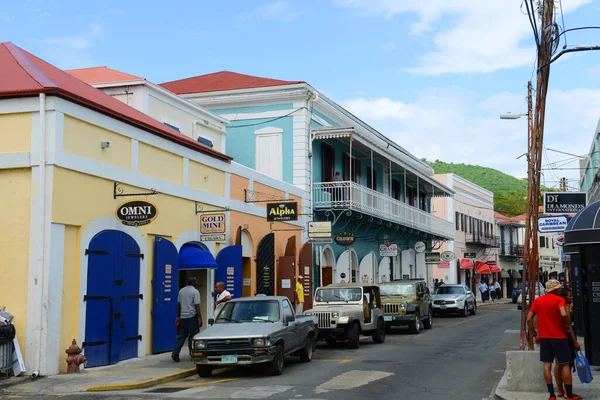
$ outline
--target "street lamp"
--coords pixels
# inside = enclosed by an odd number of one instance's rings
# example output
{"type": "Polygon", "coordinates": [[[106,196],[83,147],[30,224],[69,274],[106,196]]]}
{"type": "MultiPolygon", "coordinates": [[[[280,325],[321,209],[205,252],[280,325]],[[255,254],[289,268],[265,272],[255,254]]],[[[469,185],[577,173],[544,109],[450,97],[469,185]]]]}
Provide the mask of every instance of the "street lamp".
{"type": "Polygon", "coordinates": [[[500,115],[500,119],[510,120],[514,120],[522,118],[520,117],[528,116],[528,114],[513,114],[509,112],[500,115]]]}

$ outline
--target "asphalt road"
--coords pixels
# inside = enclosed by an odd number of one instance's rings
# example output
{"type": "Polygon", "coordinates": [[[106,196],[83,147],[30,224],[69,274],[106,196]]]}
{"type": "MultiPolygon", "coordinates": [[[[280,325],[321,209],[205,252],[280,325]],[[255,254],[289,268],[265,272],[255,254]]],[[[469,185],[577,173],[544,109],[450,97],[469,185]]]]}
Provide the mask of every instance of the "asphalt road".
{"type": "MultiPolygon", "coordinates": [[[[406,328],[398,328],[388,335],[384,344],[374,344],[370,338],[363,338],[359,350],[347,350],[343,344],[333,347],[319,343],[312,362],[304,364],[293,358],[287,359],[283,375],[279,377],[264,376],[260,370],[244,369],[230,369],[217,372],[209,379],[193,377],[142,390],[107,393],[98,395],[78,394],[75,398],[98,399],[277,399],[307,400],[320,399],[360,400],[381,398],[441,400],[464,399],[480,400],[493,398],[491,392],[501,377],[505,366],[504,352],[510,345],[511,335],[505,332],[518,329],[520,314],[514,305],[494,305],[481,308],[475,317],[435,317],[433,330],[424,330],[418,335],[411,335],[406,328]]],[[[0,397],[11,395],[15,398],[56,398],[24,393],[1,393],[0,397]]]]}

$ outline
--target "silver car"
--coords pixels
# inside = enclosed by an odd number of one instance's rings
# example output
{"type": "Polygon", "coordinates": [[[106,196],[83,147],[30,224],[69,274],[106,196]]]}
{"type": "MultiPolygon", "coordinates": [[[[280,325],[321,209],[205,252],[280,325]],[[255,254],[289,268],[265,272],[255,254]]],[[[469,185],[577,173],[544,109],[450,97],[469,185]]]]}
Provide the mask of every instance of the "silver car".
{"type": "Polygon", "coordinates": [[[448,312],[460,313],[463,317],[467,317],[470,314],[475,315],[477,311],[477,305],[475,296],[471,290],[467,286],[459,284],[445,284],[440,286],[432,297],[432,306],[433,314],[435,315],[448,312]]]}

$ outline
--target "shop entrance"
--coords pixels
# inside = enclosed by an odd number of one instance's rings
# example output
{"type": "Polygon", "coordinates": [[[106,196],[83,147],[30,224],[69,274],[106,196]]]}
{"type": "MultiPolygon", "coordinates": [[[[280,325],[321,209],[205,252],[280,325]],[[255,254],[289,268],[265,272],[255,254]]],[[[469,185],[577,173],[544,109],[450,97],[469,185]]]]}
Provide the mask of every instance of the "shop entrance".
{"type": "Polygon", "coordinates": [[[313,281],[314,279],[313,272],[313,247],[312,243],[305,243],[302,247],[300,252],[299,261],[299,274],[303,276],[303,280],[302,282],[304,289],[304,309],[306,310],[312,308],[313,281]]]}
{"type": "Polygon", "coordinates": [[[240,228],[239,231],[239,239],[235,243],[242,246],[242,297],[247,297],[252,296],[252,266],[253,244],[250,235],[247,231],[240,228]]]}
{"type": "Polygon", "coordinates": [[[274,295],[275,285],[275,278],[274,274],[275,270],[274,241],[274,233],[270,233],[262,238],[257,248],[256,275],[256,294],[274,295]]]}
{"type": "Polygon", "coordinates": [[[329,285],[333,283],[333,271],[335,260],[335,258],[332,250],[330,246],[326,246],[322,252],[320,263],[321,267],[321,279],[320,286],[325,286],[329,285]]]}
{"type": "Polygon", "coordinates": [[[209,308],[209,294],[212,293],[212,285],[216,282],[212,282],[209,270],[218,268],[218,265],[214,257],[208,248],[204,243],[197,241],[184,243],[179,252],[179,281],[178,290],[186,286],[188,278],[192,277],[196,277],[196,289],[200,292],[202,312],[205,316],[205,320],[212,317],[214,311],[209,308]]]}
{"type": "Polygon", "coordinates": [[[86,317],[85,338],[82,346],[88,360],[86,366],[91,367],[112,364],[138,356],[138,343],[142,338],[138,331],[139,319],[139,302],[142,297],[139,290],[140,284],[140,261],[143,257],[135,240],[121,231],[107,230],[99,233],[92,239],[86,252],[88,259],[87,289],[84,298],[86,305],[86,317]]]}
{"type": "Polygon", "coordinates": [[[296,236],[293,236],[288,239],[285,250],[284,256],[279,257],[277,272],[278,280],[277,294],[280,296],[286,296],[292,304],[296,304],[295,288],[296,284],[296,236]]]}

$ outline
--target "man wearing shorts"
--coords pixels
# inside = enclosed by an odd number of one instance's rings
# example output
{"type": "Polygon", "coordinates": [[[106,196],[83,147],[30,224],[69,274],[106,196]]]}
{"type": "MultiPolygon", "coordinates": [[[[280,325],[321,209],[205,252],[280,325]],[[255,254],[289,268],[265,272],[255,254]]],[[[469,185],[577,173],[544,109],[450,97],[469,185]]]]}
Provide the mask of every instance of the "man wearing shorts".
{"type": "Polygon", "coordinates": [[[549,280],[546,284],[546,295],[536,298],[528,313],[527,320],[528,326],[540,347],[540,359],[544,364],[544,376],[550,396],[548,400],[556,400],[552,380],[552,361],[557,358],[561,370],[566,392],[566,400],[573,400],[572,379],[570,366],[571,360],[571,351],[569,343],[570,337],[576,350],[580,351],[580,346],[570,325],[565,301],[561,294],[562,284],[556,280],[549,280]],[[534,329],[534,318],[537,314],[538,332],[534,329]]]}

